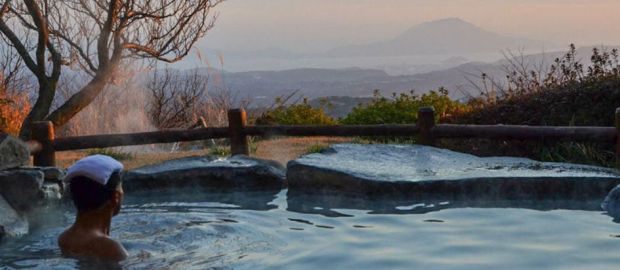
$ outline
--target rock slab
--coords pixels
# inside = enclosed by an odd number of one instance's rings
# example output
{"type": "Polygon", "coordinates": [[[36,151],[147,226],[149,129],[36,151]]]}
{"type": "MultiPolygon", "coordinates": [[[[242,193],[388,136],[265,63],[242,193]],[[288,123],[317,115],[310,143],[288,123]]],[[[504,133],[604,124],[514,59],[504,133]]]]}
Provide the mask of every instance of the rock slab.
{"type": "Polygon", "coordinates": [[[29,227],[28,222],[17,213],[1,195],[0,197],[0,240],[4,237],[18,237],[26,235],[28,233],[29,227]]]}
{"type": "Polygon", "coordinates": [[[28,211],[39,205],[45,200],[45,195],[43,191],[44,173],[37,169],[31,169],[21,168],[12,170],[0,171],[0,195],[4,197],[9,204],[16,210],[22,212],[28,211]]]}
{"type": "Polygon", "coordinates": [[[602,209],[607,212],[608,215],[612,216],[615,220],[620,220],[620,185],[619,185],[610,192],[607,196],[604,201],[601,205],[602,209]]]}
{"type": "Polygon", "coordinates": [[[256,190],[280,190],[283,186],[285,178],[285,168],[274,161],[262,160],[244,156],[236,156],[226,159],[221,159],[209,156],[202,156],[177,159],[128,171],[124,176],[124,189],[130,192],[135,191],[146,191],[177,188],[197,187],[215,189],[256,190]]]}
{"type": "Polygon", "coordinates": [[[437,198],[449,200],[512,199],[557,200],[564,199],[575,200],[597,198],[602,198],[614,187],[620,183],[620,176],[616,171],[597,167],[555,163],[544,163],[522,158],[498,157],[484,158],[437,148],[417,145],[370,145],[340,144],[324,150],[320,153],[307,155],[288,163],[287,175],[289,194],[308,192],[316,193],[349,195],[354,197],[399,198],[437,198]]]}
{"type": "Polygon", "coordinates": [[[27,165],[29,163],[30,153],[28,148],[26,144],[20,140],[16,138],[6,134],[0,132],[0,170],[2,170],[14,168],[27,165]]]}

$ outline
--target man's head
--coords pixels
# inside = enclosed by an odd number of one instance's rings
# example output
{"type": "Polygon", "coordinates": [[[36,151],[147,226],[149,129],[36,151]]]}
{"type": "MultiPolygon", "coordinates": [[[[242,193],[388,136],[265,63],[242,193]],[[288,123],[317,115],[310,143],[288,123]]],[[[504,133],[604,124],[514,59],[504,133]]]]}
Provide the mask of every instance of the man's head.
{"type": "Polygon", "coordinates": [[[77,176],[71,179],[70,188],[71,196],[78,212],[85,212],[97,210],[107,207],[114,210],[113,211],[114,216],[119,213],[123,198],[122,179],[120,172],[114,172],[111,176],[107,183],[103,185],[85,176],[77,176]]]}
{"type": "Polygon", "coordinates": [[[82,159],[78,161],[68,169],[66,180],[69,184],[71,196],[79,213],[104,209],[112,210],[114,215],[119,213],[123,198],[122,181],[122,173],[123,165],[111,157],[100,155],[94,155],[82,159]]]}

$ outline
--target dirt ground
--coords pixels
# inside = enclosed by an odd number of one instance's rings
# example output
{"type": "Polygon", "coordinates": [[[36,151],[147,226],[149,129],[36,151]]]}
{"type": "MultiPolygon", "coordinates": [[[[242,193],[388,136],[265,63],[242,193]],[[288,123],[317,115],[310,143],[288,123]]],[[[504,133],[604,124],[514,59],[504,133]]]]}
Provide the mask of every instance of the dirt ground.
{"type": "MultiPolygon", "coordinates": [[[[302,138],[282,138],[260,141],[255,144],[257,145],[256,152],[251,155],[260,158],[274,160],[279,162],[284,165],[289,161],[294,159],[306,153],[309,148],[319,146],[329,146],[330,144],[350,142],[350,138],[320,137],[304,137],[302,138]]],[[[132,169],[147,165],[154,164],[167,160],[192,156],[199,156],[208,154],[208,150],[200,150],[196,151],[154,152],[132,152],[132,158],[121,161],[127,169],[132,169]]],[[[60,152],[56,153],[56,158],[57,166],[65,168],[81,158],[88,155],[87,151],[69,151],[67,152],[60,152]]]]}
{"type": "Polygon", "coordinates": [[[350,142],[351,138],[325,137],[302,137],[300,138],[284,138],[262,141],[258,142],[258,147],[253,156],[265,159],[268,159],[277,161],[284,165],[289,161],[294,159],[306,153],[311,146],[321,146],[326,147],[332,144],[350,142]]]}

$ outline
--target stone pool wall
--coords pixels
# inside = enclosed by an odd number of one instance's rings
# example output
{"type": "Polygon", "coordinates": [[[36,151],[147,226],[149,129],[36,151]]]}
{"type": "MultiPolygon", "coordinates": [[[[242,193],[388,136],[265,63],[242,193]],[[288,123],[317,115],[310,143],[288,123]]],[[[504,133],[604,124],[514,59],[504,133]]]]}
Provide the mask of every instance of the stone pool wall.
{"type": "MultiPolygon", "coordinates": [[[[329,215],[328,209],[345,208],[373,210],[377,212],[391,212],[404,205],[411,205],[414,211],[431,211],[415,207],[419,204],[435,205],[436,209],[443,207],[520,207],[535,209],[577,209],[600,210],[600,204],[607,193],[620,183],[620,173],[610,169],[588,166],[540,162],[518,158],[483,158],[431,147],[415,145],[365,145],[344,144],[333,146],[319,153],[307,155],[289,163],[286,168],[276,162],[237,155],[226,159],[204,156],[177,159],[124,172],[124,189],[130,194],[157,191],[160,197],[162,191],[195,190],[220,194],[229,199],[230,195],[246,192],[262,192],[266,201],[284,189],[288,189],[287,199],[289,210],[301,212],[318,212],[329,215]]],[[[31,219],[40,209],[62,200],[67,185],[62,183],[66,171],[56,168],[27,167],[29,156],[23,154],[28,148],[16,139],[4,135],[0,160],[5,161],[0,168],[0,236],[18,237],[28,232],[31,219]]],[[[603,207],[608,213],[620,215],[620,187],[607,197],[603,207]]]]}
{"type": "Polygon", "coordinates": [[[63,191],[62,181],[65,173],[62,169],[50,167],[28,167],[29,159],[29,151],[26,145],[17,139],[7,135],[0,134],[0,239],[4,237],[19,237],[29,232],[29,216],[39,209],[61,200],[63,191]]]}

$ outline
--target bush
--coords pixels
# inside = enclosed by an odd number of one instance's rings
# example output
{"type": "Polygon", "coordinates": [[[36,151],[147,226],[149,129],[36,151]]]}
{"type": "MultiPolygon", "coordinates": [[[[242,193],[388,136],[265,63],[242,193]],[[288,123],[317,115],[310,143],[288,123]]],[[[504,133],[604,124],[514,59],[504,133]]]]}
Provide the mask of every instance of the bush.
{"type": "Polygon", "coordinates": [[[286,105],[279,97],[276,101],[275,108],[266,111],[259,117],[255,121],[257,125],[333,125],[337,123],[337,121],[325,113],[325,107],[329,105],[323,101],[319,108],[315,108],[310,105],[307,99],[304,98],[302,103],[290,105],[286,105]]]}
{"type": "Polygon", "coordinates": [[[379,90],[375,90],[374,99],[371,103],[354,108],[352,112],[340,121],[344,124],[360,125],[365,124],[413,124],[417,122],[417,115],[420,108],[430,106],[434,106],[437,119],[467,110],[466,106],[457,101],[451,100],[447,89],[441,88],[436,91],[431,91],[420,96],[415,95],[413,91],[408,93],[394,94],[389,98],[382,96],[379,90]]]}
{"type": "Polygon", "coordinates": [[[227,157],[231,155],[231,151],[229,146],[215,146],[211,148],[210,147],[208,154],[208,155],[220,157],[227,157]]]}
{"type": "Polygon", "coordinates": [[[320,153],[325,149],[329,147],[329,145],[325,144],[315,144],[310,146],[309,146],[305,149],[304,154],[304,155],[311,154],[320,153]]]}
{"type": "Polygon", "coordinates": [[[19,94],[11,95],[6,93],[0,88],[0,131],[11,134],[17,136],[21,128],[23,122],[27,115],[30,110],[30,102],[28,101],[28,97],[24,94],[19,94]]]}
{"type": "MultiPolygon", "coordinates": [[[[219,157],[230,157],[231,155],[231,148],[229,144],[217,144],[208,148],[208,155],[219,157]]],[[[249,149],[250,154],[254,154],[257,152],[258,148],[258,144],[255,137],[248,137],[249,149]]]]}
{"type": "Polygon", "coordinates": [[[121,151],[116,149],[110,148],[97,148],[95,149],[90,149],[85,152],[89,155],[105,155],[113,158],[117,160],[130,160],[134,158],[134,155],[130,153],[124,152],[121,151]]]}
{"type": "MultiPolygon", "coordinates": [[[[445,120],[452,123],[471,124],[501,124],[547,126],[614,126],[614,111],[620,106],[620,62],[617,49],[610,52],[593,48],[590,65],[584,65],[577,60],[575,46],[571,45],[569,51],[562,57],[556,59],[547,72],[533,71],[525,71],[523,66],[512,65],[507,74],[508,84],[506,88],[500,90],[496,98],[485,95],[469,102],[471,110],[457,114],[445,120]]],[[[611,153],[612,146],[600,143],[581,144],[573,143],[522,143],[513,141],[497,142],[489,142],[478,140],[469,140],[469,144],[453,143],[447,147],[464,151],[463,147],[471,148],[470,152],[481,155],[502,154],[527,157],[544,161],[566,162],[610,166],[614,165],[614,157],[611,153]]]]}
{"type": "Polygon", "coordinates": [[[592,165],[597,165],[609,167],[615,166],[615,155],[614,151],[611,151],[612,147],[608,147],[607,150],[601,149],[601,145],[569,142],[565,143],[561,143],[548,147],[541,148],[540,157],[541,161],[558,162],[576,163],[592,165]]]}
{"type": "MultiPolygon", "coordinates": [[[[616,108],[620,106],[620,62],[618,50],[604,51],[594,47],[591,58],[591,63],[586,67],[577,60],[575,45],[571,45],[569,51],[562,57],[556,59],[547,72],[537,71],[521,71],[528,67],[516,64],[508,65],[510,69],[507,73],[508,83],[506,87],[499,89],[499,94],[495,99],[486,94],[469,102],[472,110],[456,115],[450,122],[473,124],[504,124],[527,125],[565,125],[612,126],[614,122],[614,113],[616,108]]],[[[500,85],[497,81],[491,85],[500,85]]],[[[483,73],[483,81],[486,79],[483,73]]]]}

